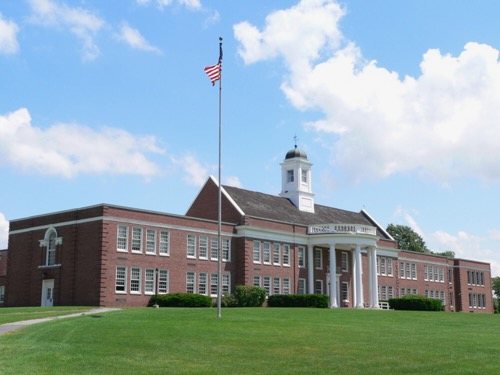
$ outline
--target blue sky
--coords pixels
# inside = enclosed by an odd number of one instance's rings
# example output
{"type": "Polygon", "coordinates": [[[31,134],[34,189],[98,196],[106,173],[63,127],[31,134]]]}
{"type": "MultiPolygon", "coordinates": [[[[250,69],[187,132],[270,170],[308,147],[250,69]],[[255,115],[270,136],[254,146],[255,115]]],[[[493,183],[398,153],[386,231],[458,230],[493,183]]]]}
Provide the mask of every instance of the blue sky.
{"type": "Polygon", "coordinates": [[[355,211],[366,209],[384,227],[390,223],[408,225],[421,234],[430,249],[437,251],[454,250],[459,257],[491,262],[494,275],[500,275],[500,156],[500,62],[499,1],[486,0],[479,3],[423,0],[337,1],[318,0],[290,1],[130,0],[5,0],[0,6],[0,248],[7,246],[8,220],[101,203],[107,203],[184,214],[208,175],[217,175],[218,151],[218,88],[211,85],[202,68],[218,61],[218,36],[224,37],[223,88],[223,136],[222,177],[224,183],[273,194],[280,193],[280,163],[296,138],[313,164],[313,187],[317,203],[355,211]]]}

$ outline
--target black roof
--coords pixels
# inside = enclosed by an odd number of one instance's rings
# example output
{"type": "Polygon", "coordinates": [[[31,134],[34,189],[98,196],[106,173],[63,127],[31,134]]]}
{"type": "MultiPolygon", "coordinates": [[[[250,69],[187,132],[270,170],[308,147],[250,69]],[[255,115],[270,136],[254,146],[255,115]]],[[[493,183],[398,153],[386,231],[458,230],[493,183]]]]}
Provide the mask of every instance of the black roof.
{"type": "Polygon", "coordinates": [[[305,226],[319,224],[355,224],[368,225],[377,227],[377,234],[379,237],[389,239],[387,236],[369,216],[362,211],[358,212],[349,211],[316,204],[314,213],[300,211],[289,199],[277,196],[243,189],[230,186],[223,186],[226,191],[246,216],[256,217],[281,222],[292,223],[305,226]]]}

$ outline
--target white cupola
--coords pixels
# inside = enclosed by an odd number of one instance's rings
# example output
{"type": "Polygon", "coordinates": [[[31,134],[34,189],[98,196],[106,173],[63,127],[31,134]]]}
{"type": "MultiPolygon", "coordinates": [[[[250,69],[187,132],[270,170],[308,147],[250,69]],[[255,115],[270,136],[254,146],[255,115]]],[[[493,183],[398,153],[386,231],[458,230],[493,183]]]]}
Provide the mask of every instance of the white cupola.
{"type": "Polygon", "coordinates": [[[287,152],[285,159],[281,164],[282,170],[282,189],[280,196],[290,199],[297,208],[302,211],[314,213],[314,194],[312,193],[311,172],[312,163],[309,162],[306,154],[295,145],[295,148],[287,152]]]}

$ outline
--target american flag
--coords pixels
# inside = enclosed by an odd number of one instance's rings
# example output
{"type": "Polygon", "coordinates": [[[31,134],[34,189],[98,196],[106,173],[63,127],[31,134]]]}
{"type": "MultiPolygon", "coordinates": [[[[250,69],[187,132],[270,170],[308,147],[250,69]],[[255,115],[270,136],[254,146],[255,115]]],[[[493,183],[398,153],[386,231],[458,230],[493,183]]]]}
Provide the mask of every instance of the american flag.
{"type": "Polygon", "coordinates": [[[215,65],[205,67],[204,70],[205,72],[208,76],[212,83],[212,85],[215,85],[215,82],[221,78],[221,61],[215,65]]]}

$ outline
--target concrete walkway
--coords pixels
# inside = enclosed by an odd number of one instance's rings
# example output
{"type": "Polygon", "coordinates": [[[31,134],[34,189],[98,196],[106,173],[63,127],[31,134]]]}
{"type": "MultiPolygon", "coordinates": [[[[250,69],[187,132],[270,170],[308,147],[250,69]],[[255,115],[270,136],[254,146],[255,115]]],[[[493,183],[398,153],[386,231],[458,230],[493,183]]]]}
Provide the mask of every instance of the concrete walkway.
{"type": "Polygon", "coordinates": [[[67,318],[80,316],[84,315],[97,314],[112,311],[121,310],[118,308],[96,308],[84,312],[80,312],[66,315],[51,317],[36,319],[21,321],[0,325],[0,335],[2,335],[25,327],[31,325],[48,321],[67,318]]]}

